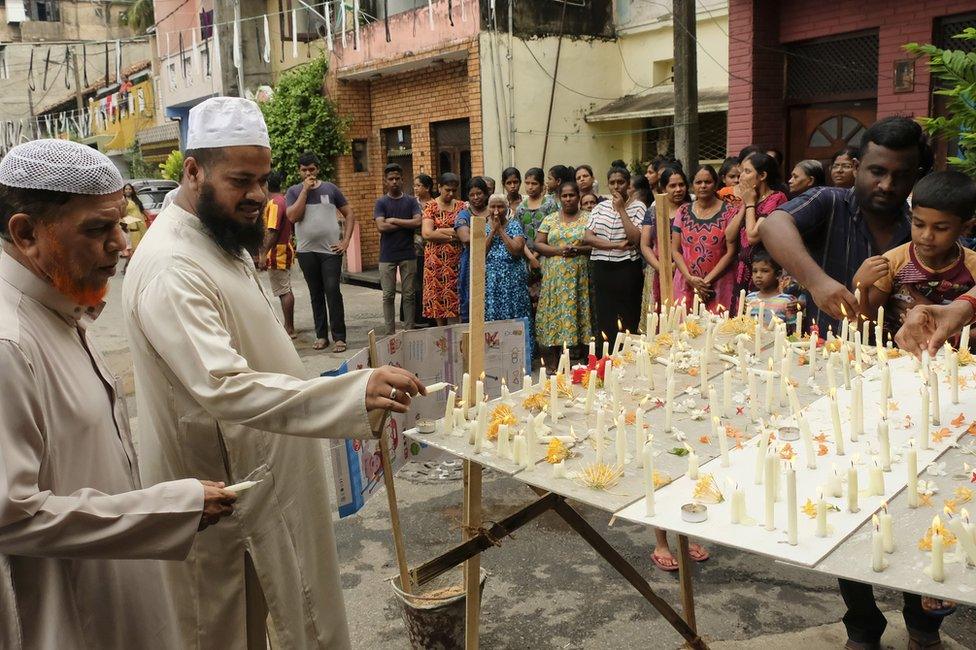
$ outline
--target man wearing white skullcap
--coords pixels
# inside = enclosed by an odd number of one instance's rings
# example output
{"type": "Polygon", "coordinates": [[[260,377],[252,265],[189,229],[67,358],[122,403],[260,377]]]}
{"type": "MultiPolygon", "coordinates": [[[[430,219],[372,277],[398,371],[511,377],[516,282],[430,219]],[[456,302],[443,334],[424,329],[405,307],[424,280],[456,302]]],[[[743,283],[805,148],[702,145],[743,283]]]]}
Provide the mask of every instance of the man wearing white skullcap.
{"type": "Polygon", "coordinates": [[[229,526],[220,527],[194,545],[189,563],[167,567],[183,633],[182,648],[266,648],[264,624],[269,612],[277,640],[286,648],[346,648],[349,644],[332,523],[322,438],[366,438],[372,435],[366,411],[383,408],[404,412],[415,394],[424,390],[415,376],[396,368],[356,371],[340,377],[305,379],[305,368],[272,307],[272,298],[261,288],[248,249],[256,249],[265,234],[262,212],[272,162],[267,130],[258,106],[249,100],[217,96],[191,109],[182,183],[175,202],[159,214],[128,267],[123,289],[128,333],[132,347],[140,425],[138,435],[142,478],[151,483],[210,471],[232,484],[250,475],[261,480],[240,498],[229,526]]]}
{"type": "Polygon", "coordinates": [[[178,648],[176,612],[166,596],[162,562],[150,558],[176,560],[185,558],[198,531],[230,511],[234,496],[219,484],[186,479],[142,489],[120,383],[87,338],[86,327],[97,314],[125,241],[118,223],[125,212],[121,176],[109,159],[94,149],[65,140],[40,140],[16,146],[0,161],[0,369],[0,574],[0,648],[178,648]]]}

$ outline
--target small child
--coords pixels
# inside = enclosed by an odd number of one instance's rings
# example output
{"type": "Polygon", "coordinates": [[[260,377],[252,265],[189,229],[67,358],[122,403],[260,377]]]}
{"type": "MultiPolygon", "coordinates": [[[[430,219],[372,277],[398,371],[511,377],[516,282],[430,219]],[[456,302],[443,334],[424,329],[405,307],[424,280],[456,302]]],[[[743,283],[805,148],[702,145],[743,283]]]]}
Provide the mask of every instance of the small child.
{"type": "Polygon", "coordinates": [[[912,195],[911,242],[892,249],[882,255],[867,258],[854,276],[853,282],[861,291],[859,308],[862,314],[874,320],[880,306],[892,303],[887,313],[892,317],[890,325],[897,329],[905,312],[916,304],[945,304],[970,290],[976,283],[976,252],[960,245],[959,241],[970,225],[976,209],[976,182],[959,171],[932,172],[917,182],[912,195]]]}
{"type": "Polygon", "coordinates": [[[794,330],[796,323],[796,313],[801,304],[797,296],[785,292],[783,284],[782,268],[764,249],[755,251],[751,264],[752,282],[757,290],[750,293],[746,296],[747,313],[753,317],[758,317],[762,305],[764,323],[768,325],[774,316],[786,323],[789,331],[794,330]]]}

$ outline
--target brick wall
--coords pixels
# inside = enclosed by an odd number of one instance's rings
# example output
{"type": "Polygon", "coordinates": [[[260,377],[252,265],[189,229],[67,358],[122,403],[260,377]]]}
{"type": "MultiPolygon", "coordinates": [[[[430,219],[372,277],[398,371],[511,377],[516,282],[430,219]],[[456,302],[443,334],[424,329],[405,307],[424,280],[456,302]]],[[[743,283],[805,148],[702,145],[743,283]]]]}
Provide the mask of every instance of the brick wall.
{"type": "Polygon", "coordinates": [[[781,98],[771,101],[766,91],[775,87],[782,98],[782,64],[780,60],[778,71],[770,70],[777,81],[757,76],[755,71],[767,64],[757,61],[765,56],[754,47],[770,37],[769,45],[780,47],[784,44],[869,29],[877,29],[879,38],[877,117],[897,114],[917,116],[929,114],[931,82],[924,60],[916,62],[914,92],[894,94],[893,89],[893,69],[895,60],[909,58],[901,47],[908,42],[932,42],[935,20],[943,16],[971,12],[976,8],[971,0],[933,0],[925,2],[898,1],[866,3],[862,0],[838,0],[828,3],[818,3],[805,0],[785,0],[775,3],[764,0],[730,0],[730,79],[729,150],[733,151],[751,142],[767,144],[774,130],[762,127],[764,123],[776,128],[780,145],[784,146],[782,128],[786,120],[781,98]],[[763,17],[778,14],[771,34],[769,24],[763,24],[763,17]]]}
{"type": "MultiPolygon", "coordinates": [[[[373,203],[383,192],[382,170],[387,161],[381,138],[382,129],[410,126],[414,174],[423,172],[433,175],[435,154],[431,134],[431,123],[464,118],[469,119],[472,170],[475,175],[483,173],[483,160],[478,41],[465,44],[466,59],[429,64],[421,68],[396,74],[383,74],[383,67],[374,70],[381,76],[367,81],[328,79],[327,86],[338,104],[340,113],[351,118],[349,139],[367,139],[368,171],[355,173],[351,156],[341,156],[338,162],[337,183],[350,202],[360,224],[360,247],[364,269],[376,268],[378,261],[379,235],[372,220],[373,203]]],[[[457,45],[440,52],[424,52],[423,58],[428,59],[449,51],[458,51],[457,45]]],[[[407,187],[412,187],[412,179],[406,180],[407,187]]]]}

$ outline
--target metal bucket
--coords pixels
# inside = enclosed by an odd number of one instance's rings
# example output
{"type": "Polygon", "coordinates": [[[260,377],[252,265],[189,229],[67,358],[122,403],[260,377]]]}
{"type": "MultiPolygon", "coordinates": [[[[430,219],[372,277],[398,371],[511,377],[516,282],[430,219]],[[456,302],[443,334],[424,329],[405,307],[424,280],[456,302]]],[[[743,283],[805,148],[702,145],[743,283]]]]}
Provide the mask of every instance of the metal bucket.
{"type": "MultiPolygon", "coordinates": [[[[444,597],[424,595],[457,585],[463,586],[463,570],[459,567],[429,581],[418,594],[407,594],[401,590],[399,575],[391,579],[391,585],[399,603],[411,646],[417,650],[452,650],[464,648],[466,596],[464,592],[444,597]]],[[[480,592],[482,595],[488,574],[483,567],[480,572],[480,592]]]]}

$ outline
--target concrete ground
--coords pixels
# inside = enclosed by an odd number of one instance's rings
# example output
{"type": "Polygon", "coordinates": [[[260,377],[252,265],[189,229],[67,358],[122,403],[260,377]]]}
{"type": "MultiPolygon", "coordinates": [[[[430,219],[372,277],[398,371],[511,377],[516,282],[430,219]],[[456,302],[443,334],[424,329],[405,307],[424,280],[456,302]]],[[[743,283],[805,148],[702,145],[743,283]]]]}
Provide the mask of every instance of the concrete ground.
{"type": "MultiPolygon", "coordinates": [[[[483,566],[490,572],[482,607],[482,643],[484,648],[680,648],[680,638],[652,608],[555,515],[549,512],[483,554],[483,566]]],[[[729,549],[711,548],[712,558],[695,569],[696,606],[699,630],[713,648],[733,650],[763,647],[842,648],[846,635],[839,621],[845,611],[834,580],[729,549]]],[[[409,648],[398,604],[386,580],[396,573],[386,499],[377,493],[357,515],[336,521],[336,535],[354,648],[409,648]]],[[[461,480],[434,480],[423,477],[423,468],[415,464],[406,466],[397,479],[398,499],[410,563],[415,565],[442,552],[460,540],[461,480]]],[[[293,278],[296,303],[297,348],[311,376],[334,367],[366,343],[368,330],[382,327],[380,292],[374,289],[343,284],[349,351],[342,355],[310,350],[314,336],[307,288],[296,267],[293,278]]],[[[650,566],[651,533],[643,527],[619,522],[609,528],[607,514],[581,505],[578,510],[609,542],[649,580],[653,588],[678,609],[677,575],[663,573],[650,566]]],[[[123,377],[133,417],[137,417],[132,392],[132,366],[124,331],[121,306],[121,279],[113,279],[106,309],[91,330],[93,339],[115,371],[123,377]]],[[[529,502],[535,495],[517,481],[488,473],[484,484],[484,520],[498,520],[529,502]]],[[[945,623],[943,637],[948,648],[976,648],[976,609],[963,607],[945,623]]],[[[879,604],[889,621],[885,647],[905,648],[908,640],[900,614],[900,595],[889,591],[878,591],[879,604]]]]}

